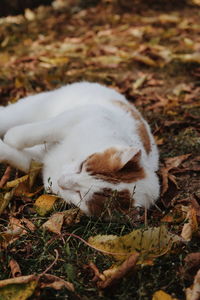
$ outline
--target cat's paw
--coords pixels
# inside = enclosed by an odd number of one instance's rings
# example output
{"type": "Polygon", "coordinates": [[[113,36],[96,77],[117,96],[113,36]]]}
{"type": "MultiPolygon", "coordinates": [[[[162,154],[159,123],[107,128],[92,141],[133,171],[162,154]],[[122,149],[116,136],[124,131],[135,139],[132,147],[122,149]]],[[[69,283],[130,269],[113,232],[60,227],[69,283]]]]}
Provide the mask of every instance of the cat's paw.
{"type": "Polygon", "coordinates": [[[24,135],[25,134],[22,127],[24,126],[17,126],[8,130],[4,137],[4,143],[5,143],[14,148],[18,149],[22,149],[26,147],[26,145],[24,135]]]}

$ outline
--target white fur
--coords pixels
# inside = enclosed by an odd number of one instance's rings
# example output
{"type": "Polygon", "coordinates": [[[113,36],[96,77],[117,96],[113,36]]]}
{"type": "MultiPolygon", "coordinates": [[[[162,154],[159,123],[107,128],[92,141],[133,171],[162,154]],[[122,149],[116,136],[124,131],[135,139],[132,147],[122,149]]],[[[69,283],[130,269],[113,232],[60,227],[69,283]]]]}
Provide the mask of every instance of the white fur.
{"type": "Polygon", "coordinates": [[[110,188],[117,191],[127,189],[134,193],[135,205],[149,207],[159,196],[159,185],[157,176],[155,172],[158,168],[158,152],[148,124],[144,121],[151,139],[151,152],[147,155],[137,131],[138,121],[133,119],[131,115],[120,107],[113,104],[113,100],[119,100],[127,104],[125,97],[114,90],[95,83],[82,82],[65,86],[53,91],[42,93],[24,98],[16,103],[0,109],[0,136],[4,136],[4,142],[0,141],[0,160],[9,163],[27,173],[31,159],[39,160],[44,163],[43,176],[45,188],[61,196],[68,202],[72,202],[88,213],[87,203],[94,193],[104,188],[110,188]],[[80,164],[94,153],[104,151],[111,147],[117,148],[122,161],[126,162],[141,149],[141,164],[145,171],[146,177],[131,184],[127,183],[112,184],[103,180],[96,179],[85,170],[84,165],[80,173],[80,164]]]}

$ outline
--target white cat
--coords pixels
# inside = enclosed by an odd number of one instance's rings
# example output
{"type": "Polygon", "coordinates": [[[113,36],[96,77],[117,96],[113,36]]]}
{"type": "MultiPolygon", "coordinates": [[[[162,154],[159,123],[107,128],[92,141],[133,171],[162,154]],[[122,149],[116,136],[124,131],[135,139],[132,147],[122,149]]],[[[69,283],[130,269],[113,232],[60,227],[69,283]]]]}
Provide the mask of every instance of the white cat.
{"type": "Polygon", "coordinates": [[[158,166],[158,153],[156,145],[147,123],[133,105],[128,102],[123,95],[111,89],[96,83],[81,82],[67,85],[56,90],[26,97],[17,102],[6,107],[0,107],[0,136],[4,138],[4,142],[0,139],[0,162],[5,162],[26,172],[29,168],[32,159],[43,162],[43,178],[45,189],[59,195],[65,200],[79,206],[87,215],[100,215],[105,208],[109,206],[111,210],[116,209],[127,209],[134,206],[143,206],[148,208],[159,197],[159,185],[156,173],[158,166]]]}

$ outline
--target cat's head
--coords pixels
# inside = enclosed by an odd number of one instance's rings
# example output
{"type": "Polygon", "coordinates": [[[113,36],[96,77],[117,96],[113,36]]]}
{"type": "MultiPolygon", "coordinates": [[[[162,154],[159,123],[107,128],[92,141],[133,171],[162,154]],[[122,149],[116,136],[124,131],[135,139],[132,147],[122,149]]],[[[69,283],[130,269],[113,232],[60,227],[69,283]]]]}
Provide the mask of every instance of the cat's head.
{"type": "Polygon", "coordinates": [[[159,189],[157,176],[153,173],[149,176],[148,171],[142,166],[141,159],[142,151],[132,147],[112,147],[100,152],[98,152],[91,155],[78,166],[71,166],[68,170],[67,166],[58,181],[61,196],[68,202],[70,202],[81,208],[86,214],[99,216],[108,208],[112,211],[113,209],[122,210],[126,210],[130,207],[137,206],[145,206],[147,207],[155,201],[158,196],[159,189]]]}

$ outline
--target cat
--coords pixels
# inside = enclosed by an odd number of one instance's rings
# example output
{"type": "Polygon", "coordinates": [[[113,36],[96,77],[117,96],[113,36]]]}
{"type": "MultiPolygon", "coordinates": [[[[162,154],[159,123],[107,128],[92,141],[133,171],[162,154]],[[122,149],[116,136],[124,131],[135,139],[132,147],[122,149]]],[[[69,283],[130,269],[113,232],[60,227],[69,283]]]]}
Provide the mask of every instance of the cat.
{"type": "Polygon", "coordinates": [[[124,96],[113,89],[97,83],[81,82],[66,85],[55,90],[41,93],[23,98],[16,103],[0,108],[0,157],[0,162],[5,162],[27,173],[32,159],[43,163],[43,180],[46,191],[57,194],[67,202],[77,206],[88,215],[100,216],[106,208],[110,207],[111,213],[114,209],[125,210],[135,206],[142,206],[147,208],[156,201],[159,196],[159,184],[157,174],[159,157],[158,150],[149,126],[134,105],[128,102],[124,96]]]}

